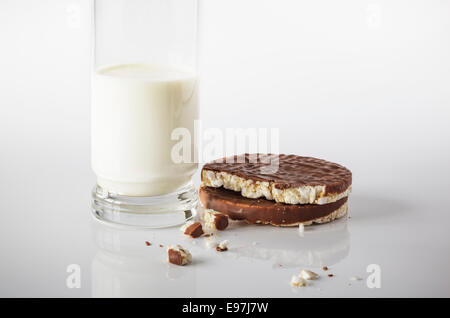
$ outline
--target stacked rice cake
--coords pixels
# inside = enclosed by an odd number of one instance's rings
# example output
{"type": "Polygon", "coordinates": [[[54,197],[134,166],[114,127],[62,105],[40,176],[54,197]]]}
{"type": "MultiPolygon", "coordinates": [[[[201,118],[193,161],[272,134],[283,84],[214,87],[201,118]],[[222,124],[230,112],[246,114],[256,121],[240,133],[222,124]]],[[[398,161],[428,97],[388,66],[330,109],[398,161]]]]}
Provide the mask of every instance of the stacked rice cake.
{"type": "Polygon", "coordinates": [[[250,223],[257,223],[270,224],[278,226],[294,226],[300,224],[325,223],[344,216],[347,212],[348,206],[347,199],[351,191],[352,177],[350,170],[338,164],[315,158],[290,155],[246,154],[219,159],[204,165],[201,175],[202,183],[200,190],[200,199],[204,208],[228,215],[232,220],[244,220],[250,223]]]}

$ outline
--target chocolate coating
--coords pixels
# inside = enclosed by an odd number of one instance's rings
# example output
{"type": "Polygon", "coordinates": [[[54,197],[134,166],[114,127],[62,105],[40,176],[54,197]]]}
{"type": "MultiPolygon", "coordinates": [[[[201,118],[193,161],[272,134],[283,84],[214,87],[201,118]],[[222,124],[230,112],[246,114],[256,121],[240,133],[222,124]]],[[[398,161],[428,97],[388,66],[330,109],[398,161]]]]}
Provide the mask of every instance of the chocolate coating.
{"type": "Polygon", "coordinates": [[[244,178],[256,181],[265,181],[274,183],[275,188],[280,189],[286,189],[294,187],[307,186],[325,186],[325,194],[332,193],[342,193],[352,184],[352,173],[346,168],[338,164],[315,158],[281,154],[279,156],[275,155],[255,154],[244,154],[242,155],[224,158],[205,164],[202,170],[210,170],[218,172],[224,172],[244,178]],[[273,165],[277,159],[279,161],[278,170],[272,173],[263,171],[271,166],[270,159],[273,165]]]}
{"type": "Polygon", "coordinates": [[[329,215],[347,202],[347,196],[335,202],[323,205],[303,204],[305,205],[296,205],[280,203],[263,199],[251,199],[241,196],[240,193],[222,188],[201,187],[199,193],[200,199],[204,208],[213,210],[227,215],[233,220],[244,220],[250,223],[255,223],[259,222],[264,224],[283,225],[296,224],[300,222],[305,222],[329,215]]]}

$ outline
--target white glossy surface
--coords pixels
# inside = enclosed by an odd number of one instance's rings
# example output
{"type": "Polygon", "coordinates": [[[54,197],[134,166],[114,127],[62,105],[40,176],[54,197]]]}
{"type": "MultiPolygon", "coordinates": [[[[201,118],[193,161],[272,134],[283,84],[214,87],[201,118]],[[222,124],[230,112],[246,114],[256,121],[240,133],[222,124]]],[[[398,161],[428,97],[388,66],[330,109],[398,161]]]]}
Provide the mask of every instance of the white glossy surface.
{"type": "Polygon", "coordinates": [[[0,37],[7,43],[2,50],[0,82],[0,145],[0,296],[60,296],[69,297],[110,295],[303,297],[314,296],[450,296],[450,213],[448,205],[450,189],[450,44],[449,3],[441,1],[396,1],[367,3],[354,1],[285,1],[275,10],[272,1],[205,1],[202,57],[201,116],[206,127],[280,127],[280,151],[319,157],[340,163],[350,168],[354,174],[353,192],[350,198],[350,221],[306,229],[303,237],[298,236],[296,230],[257,226],[239,226],[220,235],[230,240],[230,251],[222,254],[203,248],[201,240],[194,244],[176,229],[141,232],[116,231],[93,224],[90,214],[90,192],[95,182],[89,161],[89,1],[49,1],[47,6],[32,0],[1,2],[0,37]],[[330,279],[310,264],[322,277],[310,287],[292,290],[289,280],[303,265],[324,260],[336,276],[330,279]],[[156,243],[180,242],[190,249],[195,261],[191,266],[180,268],[166,264],[164,251],[157,246],[145,247],[144,240],[156,243]],[[368,289],[363,281],[350,282],[349,278],[356,275],[367,278],[366,266],[373,263],[381,265],[381,289],[368,289]],[[80,264],[82,281],[80,289],[67,289],[68,264],[80,264]],[[261,3],[259,16],[254,14],[255,2],[261,3]]]}
{"type": "MultiPolygon", "coordinates": [[[[65,165],[57,165],[48,170],[41,166],[41,175],[47,175],[48,189],[23,188],[20,192],[12,188],[3,188],[1,224],[1,240],[2,254],[0,295],[5,296],[119,296],[272,297],[337,296],[449,296],[450,263],[448,234],[449,214],[441,202],[426,203],[405,183],[399,195],[409,199],[397,199],[375,191],[370,193],[356,187],[350,199],[350,220],[343,219],[329,224],[307,227],[302,237],[296,228],[281,228],[235,224],[225,231],[219,233],[219,239],[229,239],[230,250],[222,253],[206,248],[204,238],[192,239],[185,237],[178,228],[144,231],[131,231],[106,227],[92,220],[89,214],[88,190],[93,179],[80,177],[75,168],[68,172],[65,165]],[[190,250],[194,259],[193,264],[182,268],[166,263],[166,250],[158,246],[179,243],[190,250]],[[322,277],[305,288],[291,288],[289,282],[292,275],[298,273],[302,267],[316,271],[322,277]],[[371,263],[380,264],[382,271],[381,289],[366,288],[366,267],[371,263]],[[65,284],[66,268],[70,264],[80,264],[82,284],[80,289],[68,289],[65,284]],[[65,174],[65,187],[57,188],[60,174],[65,174]],[[363,281],[349,281],[354,275],[362,277],[363,281]],[[325,265],[330,269],[326,272],[320,269],[325,265]],[[334,273],[335,277],[329,278],[326,273],[334,273]],[[151,242],[153,246],[147,247],[145,241],[151,242]]],[[[442,198],[446,195],[437,188],[434,192],[442,198]]],[[[72,160],[72,169],[78,165],[72,160]]]]}

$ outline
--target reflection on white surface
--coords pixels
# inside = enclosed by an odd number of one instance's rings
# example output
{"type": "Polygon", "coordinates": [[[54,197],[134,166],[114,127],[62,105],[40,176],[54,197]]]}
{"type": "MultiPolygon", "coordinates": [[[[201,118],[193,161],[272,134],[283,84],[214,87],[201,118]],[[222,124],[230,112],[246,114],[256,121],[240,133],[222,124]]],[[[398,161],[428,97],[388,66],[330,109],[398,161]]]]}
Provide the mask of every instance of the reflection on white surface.
{"type": "Polygon", "coordinates": [[[302,266],[315,267],[319,267],[333,265],[341,261],[349,254],[350,246],[350,235],[347,225],[347,219],[345,216],[343,219],[330,223],[305,227],[305,231],[300,234],[297,227],[291,229],[269,228],[265,226],[256,226],[254,230],[250,231],[242,231],[239,233],[240,239],[251,242],[251,246],[247,245],[237,247],[230,251],[240,257],[241,256],[265,260],[270,260],[274,266],[278,265],[286,267],[302,266]]]}
{"type": "Polygon", "coordinates": [[[195,295],[195,279],[196,271],[195,266],[189,267],[179,267],[166,263],[166,249],[155,243],[148,248],[145,244],[145,240],[149,240],[149,232],[141,231],[131,231],[115,229],[99,224],[94,224],[95,239],[98,249],[92,263],[92,297],[185,297],[195,295]]]}
{"type": "Polygon", "coordinates": [[[343,260],[348,255],[350,248],[350,234],[348,230],[346,218],[327,224],[309,226],[300,234],[297,227],[287,228],[246,224],[242,222],[232,222],[226,231],[216,232],[213,238],[218,242],[226,239],[230,241],[229,251],[220,253],[206,246],[207,238],[203,237],[195,239],[188,238],[182,234],[178,227],[174,228],[142,231],[136,230],[124,230],[106,226],[97,222],[93,222],[93,232],[98,250],[92,262],[92,297],[192,297],[202,293],[202,286],[208,287],[212,278],[226,288],[223,284],[235,285],[238,281],[223,281],[217,274],[231,268],[243,268],[254,262],[265,263],[274,268],[307,267],[311,268],[334,265],[343,260]],[[180,267],[167,263],[167,253],[165,247],[169,244],[181,244],[193,253],[193,264],[180,267]],[[151,242],[152,246],[146,246],[145,241],[151,242]]]}

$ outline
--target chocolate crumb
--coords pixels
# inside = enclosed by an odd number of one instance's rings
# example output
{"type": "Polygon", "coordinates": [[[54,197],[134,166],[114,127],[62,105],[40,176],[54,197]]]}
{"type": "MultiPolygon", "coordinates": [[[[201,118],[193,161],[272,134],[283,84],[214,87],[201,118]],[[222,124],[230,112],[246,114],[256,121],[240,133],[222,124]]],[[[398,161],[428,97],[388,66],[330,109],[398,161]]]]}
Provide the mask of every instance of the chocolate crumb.
{"type": "Polygon", "coordinates": [[[228,220],[228,216],[225,215],[220,213],[216,213],[214,216],[214,224],[217,230],[225,230],[228,226],[229,222],[228,220]]]}
{"type": "Polygon", "coordinates": [[[160,248],[165,247],[161,244],[159,244],[159,247],[162,247],[160,248]]]}
{"type": "Polygon", "coordinates": [[[204,234],[201,223],[199,222],[195,222],[187,227],[185,230],[184,234],[187,235],[191,236],[192,238],[196,238],[202,236],[200,235],[204,234]]]}
{"type": "Polygon", "coordinates": [[[327,265],[326,267],[325,265],[322,269],[325,271],[329,270],[328,269],[327,265]]]}
{"type": "Polygon", "coordinates": [[[223,252],[228,250],[228,248],[226,247],[223,248],[219,246],[217,246],[216,249],[216,251],[223,252]]]}
{"type": "Polygon", "coordinates": [[[169,263],[171,263],[175,265],[182,266],[191,263],[192,259],[192,255],[185,249],[179,245],[175,245],[177,246],[169,246],[168,249],[168,259],[169,263]]]}
{"type": "Polygon", "coordinates": [[[145,241],[146,246],[151,246],[151,243],[147,241],[145,241]]]}
{"type": "Polygon", "coordinates": [[[334,274],[328,274],[328,277],[334,277],[334,274]]]}
{"type": "Polygon", "coordinates": [[[182,266],[182,257],[181,252],[170,249],[168,252],[168,259],[170,263],[180,266],[182,266]]]}

